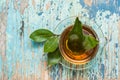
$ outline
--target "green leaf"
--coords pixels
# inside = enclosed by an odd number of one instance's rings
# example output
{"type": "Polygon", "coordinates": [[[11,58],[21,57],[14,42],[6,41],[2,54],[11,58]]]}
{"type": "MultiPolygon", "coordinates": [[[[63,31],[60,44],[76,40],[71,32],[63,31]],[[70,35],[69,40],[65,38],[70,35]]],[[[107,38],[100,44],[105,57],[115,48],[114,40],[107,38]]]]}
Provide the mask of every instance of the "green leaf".
{"type": "Polygon", "coordinates": [[[59,63],[60,59],[61,61],[61,54],[59,50],[59,48],[58,48],[53,52],[51,52],[47,54],[48,58],[48,66],[51,66],[56,64],[59,63]]]}
{"type": "Polygon", "coordinates": [[[75,35],[79,37],[82,42],[84,39],[84,37],[82,29],[82,22],[78,19],[80,18],[76,17],[75,23],[72,29],[69,34],[69,37],[71,35],[75,35]]]}
{"type": "Polygon", "coordinates": [[[69,49],[73,51],[74,52],[84,51],[83,50],[83,46],[82,45],[84,38],[82,28],[82,24],[80,20],[79,22],[78,16],[75,21],[75,23],[72,29],[69,33],[68,38],[68,45],[69,49]]]}
{"type": "Polygon", "coordinates": [[[93,37],[89,35],[85,35],[85,39],[83,43],[83,47],[84,45],[85,50],[89,50],[95,47],[99,42],[100,41],[98,41],[93,37]]]}
{"type": "Polygon", "coordinates": [[[54,36],[54,34],[50,31],[46,29],[37,29],[39,30],[35,30],[30,36],[31,39],[36,42],[41,42],[45,41],[52,36],[54,36]]]}
{"type": "Polygon", "coordinates": [[[58,46],[58,37],[56,36],[54,36],[50,38],[45,42],[44,47],[44,52],[51,52],[55,51],[58,46]]]}
{"type": "Polygon", "coordinates": [[[72,29],[69,33],[68,38],[68,44],[67,44],[70,50],[74,52],[81,52],[81,53],[85,51],[87,51],[95,47],[99,42],[93,37],[89,35],[83,34],[82,27],[82,23],[83,22],[79,21],[78,16],[75,21],[75,23],[72,29]]]}

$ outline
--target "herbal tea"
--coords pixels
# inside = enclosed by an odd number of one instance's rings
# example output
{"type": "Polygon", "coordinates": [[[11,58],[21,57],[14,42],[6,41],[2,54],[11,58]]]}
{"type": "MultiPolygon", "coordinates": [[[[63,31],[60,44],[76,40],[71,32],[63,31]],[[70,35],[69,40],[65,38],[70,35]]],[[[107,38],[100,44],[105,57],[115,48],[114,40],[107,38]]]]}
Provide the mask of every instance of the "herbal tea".
{"type": "MultiPolygon", "coordinates": [[[[96,54],[98,49],[98,45],[92,49],[87,51],[81,52],[82,51],[76,52],[71,51],[71,50],[68,46],[68,34],[72,29],[73,26],[70,26],[66,28],[63,32],[60,39],[60,43],[59,48],[60,46],[61,53],[65,60],[66,60],[71,63],[76,64],[84,64],[91,60],[96,54]]],[[[93,36],[97,41],[98,38],[94,30],[93,30],[89,27],[87,25],[83,25],[83,26],[82,30],[85,35],[90,35],[93,36]]],[[[73,48],[74,50],[74,47],[73,48]]]]}

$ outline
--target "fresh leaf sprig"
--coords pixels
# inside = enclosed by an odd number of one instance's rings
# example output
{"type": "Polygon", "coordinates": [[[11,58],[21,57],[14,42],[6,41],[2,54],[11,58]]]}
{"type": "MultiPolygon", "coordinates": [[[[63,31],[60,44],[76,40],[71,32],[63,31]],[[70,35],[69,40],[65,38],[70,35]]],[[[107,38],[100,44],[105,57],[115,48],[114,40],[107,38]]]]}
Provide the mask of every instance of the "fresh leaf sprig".
{"type": "MultiPolygon", "coordinates": [[[[60,53],[58,45],[59,45],[59,36],[55,34],[47,29],[40,29],[36,30],[32,33],[31,33],[30,37],[33,41],[38,42],[44,42],[44,51],[47,55],[48,59],[48,66],[51,66],[56,64],[59,63],[60,59],[61,61],[61,53],[60,53]]],[[[71,50],[74,52],[83,51],[87,51],[95,47],[99,42],[100,41],[98,41],[93,37],[90,35],[83,34],[82,27],[82,23],[78,18],[77,16],[75,22],[75,23],[72,29],[69,33],[68,42],[68,46],[70,49],[71,50]]]]}
{"type": "Polygon", "coordinates": [[[51,66],[58,63],[61,57],[61,55],[58,47],[59,41],[59,36],[50,31],[46,29],[37,29],[39,30],[35,30],[30,36],[31,39],[36,42],[42,42],[40,43],[44,42],[44,51],[46,55],[47,53],[48,59],[48,66],[51,66]]]}

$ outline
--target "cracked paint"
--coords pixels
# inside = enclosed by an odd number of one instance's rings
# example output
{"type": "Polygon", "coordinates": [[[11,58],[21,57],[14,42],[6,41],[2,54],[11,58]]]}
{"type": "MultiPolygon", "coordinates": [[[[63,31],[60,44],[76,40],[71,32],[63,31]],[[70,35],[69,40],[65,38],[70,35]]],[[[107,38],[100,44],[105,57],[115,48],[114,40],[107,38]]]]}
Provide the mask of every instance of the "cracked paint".
{"type": "MultiPolygon", "coordinates": [[[[120,55],[118,51],[118,49],[120,41],[120,25],[120,6],[119,1],[115,0],[99,0],[66,0],[61,0],[57,1],[53,0],[49,1],[50,0],[2,0],[0,4],[1,8],[0,6],[0,37],[2,34],[2,38],[0,38],[0,74],[2,75],[0,79],[3,80],[35,80],[58,80],[56,79],[65,80],[78,80],[83,79],[87,80],[91,79],[95,80],[99,80],[104,79],[102,80],[116,79],[120,79],[119,75],[120,73],[120,68],[119,70],[120,65],[118,64],[120,61],[119,57],[120,55]],[[77,15],[81,15],[89,18],[95,21],[95,22],[101,29],[103,33],[107,40],[107,44],[105,48],[103,53],[99,54],[97,57],[96,63],[93,68],[87,70],[79,71],[70,70],[65,68],[60,65],[57,65],[53,67],[46,70],[47,67],[46,58],[43,58],[42,54],[44,54],[43,51],[43,44],[39,44],[31,41],[29,38],[30,33],[37,29],[42,28],[50,29],[52,32],[58,23],[68,17],[73,16],[79,16],[77,15]],[[20,33],[22,35],[22,39],[20,35],[20,33]]],[[[101,43],[103,42],[105,41],[101,41],[101,43]]]]}

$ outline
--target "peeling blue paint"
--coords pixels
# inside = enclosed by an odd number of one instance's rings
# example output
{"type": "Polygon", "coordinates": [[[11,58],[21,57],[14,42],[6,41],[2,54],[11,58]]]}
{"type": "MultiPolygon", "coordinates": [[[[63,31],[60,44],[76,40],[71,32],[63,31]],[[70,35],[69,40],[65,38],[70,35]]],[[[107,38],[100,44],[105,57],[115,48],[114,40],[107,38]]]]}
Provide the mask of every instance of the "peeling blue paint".
{"type": "Polygon", "coordinates": [[[79,0],[79,2],[84,8],[85,6],[84,0],[79,0]]]}
{"type": "Polygon", "coordinates": [[[115,47],[118,48],[118,43],[115,43],[115,47]]]}
{"type": "MultiPolygon", "coordinates": [[[[29,4],[29,8],[26,8],[23,15],[20,12],[20,5],[18,6],[18,10],[13,9],[15,8],[14,0],[10,0],[9,3],[7,13],[8,13],[6,31],[6,54],[5,59],[6,57],[5,63],[2,59],[0,54],[0,74],[2,71],[3,66],[3,61],[4,63],[6,68],[4,72],[7,77],[10,78],[7,80],[10,80],[13,76],[15,72],[15,66],[17,62],[18,62],[20,66],[18,71],[23,77],[25,73],[27,75],[25,76],[30,76],[32,74],[37,73],[37,69],[39,69],[38,64],[39,66],[40,62],[44,60],[43,57],[43,44],[34,42],[29,39],[29,34],[35,29],[42,28],[46,28],[51,30],[52,31],[60,21],[64,19],[68,16],[74,16],[79,13],[83,15],[84,16],[89,16],[95,20],[96,20],[97,24],[99,24],[104,33],[107,38],[108,36],[108,24],[117,23],[116,20],[118,16],[114,16],[120,14],[120,11],[118,10],[120,6],[120,0],[116,0],[117,1],[116,5],[112,4],[114,0],[110,0],[109,4],[104,3],[100,3],[92,4],[92,6],[90,7],[85,5],[84,0],[79,0],[79,4],[77,1],[68,0],[58,1],[51,0],[53,1],[46,0],[40,1],[42,0],[38,0],[39,3],[35,4],[37,5],[38,9],[36,14],[36,9],[29,9],[34,5],[30,4],[31,0],[30,0],[29,4]],[[22,36],[20,36],[20,31],[21,23],[22,19],[24,22],[24,28],[23,30],[24,32],[22,36]],[[51,5],[50,9],[46,10],[46,5],[49,1],[51,5]],[[26,64],[29,68],[28,69],[24,69],[25,66],[26,68],[26,64]],[[78,8],[80,10],[74,10],[78,8]],[[39,10],[40,7],[40,12],[39,10]]],[[[119,43],[117,43],[117,38],[113,38],[116,37],[111,35],[110,38],[110,50],[114,50],[111,48],[115,47],[115,54],[111,54],[116,56],[116,57],[111,59],[115,59],[116,64],[114,63],[111,63],[111,67],[114,64],[116,65],[116,67],[111,69],[112,72],[107,72],[108,71],[106,68],[111,68],[102,63],[102,62],[106,61],[106,64],[108,64],[108,58],[110,57],[108,53],[106,47],[106,54],[102,53],[98,55],[96,60],[96,64],[94,64],[91,70],[83,70],[84,73],[84,74],[82,73],[82,71],[70,71],[70,70],[63,67],[62,66],[61,73],[59,72],[60,68],[58,65],[54,66],[50,71],[49,73],[53,79],[53,80],[57,80],[60,79],[60,75],[62,76],[62,80],[66,80],[66,76],[72,80],[74,79],[74,78],[79,80],[79,77],[83,77],[85,73],[86,75],[87,74],[90,80],[92,79],[96,80],[97,78],[96,74],[98,75],[100,71],[101,75],[98,76],[104,79],[105,75],[103,74],[116,73],[117,77],[119,72],[118,63],[118,57],[119,59],[118,53],[119,43]],[[106,69],[106,73],[105,70],[105,68],[106,69]]],[[[0,12],[4,11],[6,7],[6,0],[1,0],[0,3],[0,12]]],[[[41,69],[45,68],[46,67],[41,64],[42,68],[41,69]]],[[[20,0],[18,4],[21,4],[20,0]]],[[[116,34],[116,31],[112,33],[116,34]]],[[[41,76],[42,72],[39,72],[40,74],[41,76]]],[[[113,76],[111,75],[111,77],[115,77],[113,76]]],[[[113,29],[117,30],[116,28],[113,29]]]]}
{"type": "Polygon", "coordinates": [[[60,19],[57,15],[56,20],[60,20],[60,19]]]}
{"type": "MultiPolygon", "coordinates": [[[[96,13],[96,11],[97,13],[99,9],[99,11],[103,11],[103,12],[107,10],[108,10],[112,13],[110,14],[116,13],[120,15],[120,11],[115,9],[117,8],[115,7],[120,7],[120,1],[118,0],[117,0],[115,4],[113,4],[114,0],[109,0],[109,4],[108,4],[104,1],[103,3],[99,3],[99,1],[95,4],[92,3],[92,6],[88,7],[86,7],[86,3],[85,5],[84,0],[79,0],[81,5],[87,9],[89,10],[90,17],[95,17],[96,13]],[[97,4],[97,5],[96,6],[96,4],[97,4]]],[[[107,17],[109,17],[108,15],[107,17]]],[[[94,3],[94,0],[93,1],[94,3]]]]}
{"type": "Polygon", "coordinates": [[[44,12],[39,12],[38,14],[40,17],[43,13],[44,12]]]}
{"type": "Polygon", "coordinates": [[[102,78],[104,79],[104,72],[105,68],[104,64],[101,64],[101,68],[100,69],[102,78]]]}

